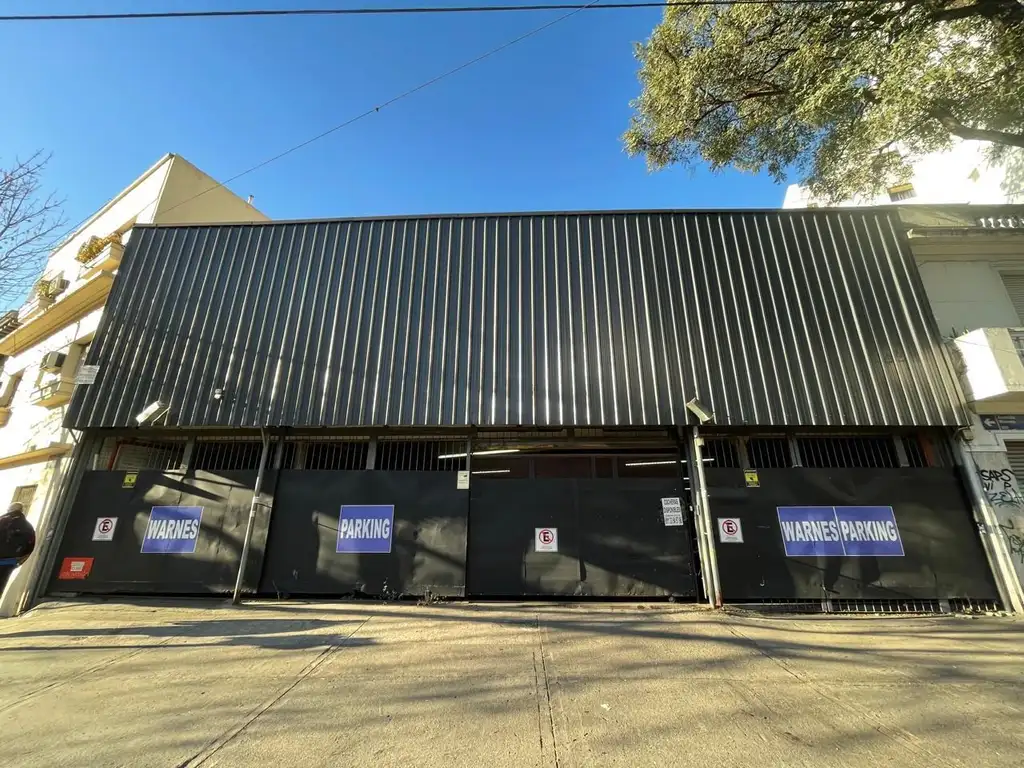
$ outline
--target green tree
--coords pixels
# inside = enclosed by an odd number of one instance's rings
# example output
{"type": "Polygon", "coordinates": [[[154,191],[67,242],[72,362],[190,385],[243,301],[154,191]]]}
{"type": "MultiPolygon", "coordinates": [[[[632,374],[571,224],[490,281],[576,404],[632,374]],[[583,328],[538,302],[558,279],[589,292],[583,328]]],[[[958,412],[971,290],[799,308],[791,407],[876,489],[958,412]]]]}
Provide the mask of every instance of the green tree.
{"type": "Polygon", "coordinates": [[[670,6],[648,41],[636,47],[642,91],[624,141],[628,153],[644,155],[652,168],[706,161],[714,170],[729,166],[752,172],[768,171],[779,183],[793,175],[819,197],[834,203],[857,194],[874,195],[909,177],[911,161],[922,155],[951,147],[959,138],[988,141],[993,160],[1013,147],[1024,147],[1024,5],[1015,0],[906,0],[902,2],[851,1],[836,3],[775,3],[755,5],[670,6]]]}

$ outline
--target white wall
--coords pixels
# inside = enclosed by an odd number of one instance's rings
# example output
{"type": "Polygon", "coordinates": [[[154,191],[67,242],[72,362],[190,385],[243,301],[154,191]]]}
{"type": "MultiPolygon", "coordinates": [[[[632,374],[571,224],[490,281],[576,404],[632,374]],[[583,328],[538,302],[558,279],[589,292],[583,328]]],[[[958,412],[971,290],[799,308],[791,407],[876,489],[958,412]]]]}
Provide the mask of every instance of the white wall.
{"type": "MultiPolygon", "coordinates": [[[[913,204],[996,204],[1024,202],[1024,150],[1011,150],[1006,160],[998,164],[990,164],[984,156],[988,143],[975,141],[960,141],[949,151],[925,156],[914,165],[911,179],[916,197],[898,202],[902,205],[913,204]]],[[[790,185],[786,191],[782,208],[802,208],[816,202],[806,189],[798,185],[790,185]]],[[[892,202],[887,193],[874,198],[858,197],[842,202],[840,206],[888,205],[892,202]]]]}
{"type": "Polygon", "coordinates": [[[1024,325],[1023,319],[1018,318],[996,268],[991,261],[925,261],[918,264],[923,283],[940,332],[945,337],[960,335],[966,331],[982,328],[1016,327],[1024,325]]]}
{"type": "MultiPolygon", "coordinates": [[[[103,309],[97,309],[35,346],[7,360],[4,369],[4,377],[22,371],[24,375],[13,399],[8,423],[0,429],[0,456],[14,455],[36,447],[43,447],[53,442],[71,442],[70,438],[62,424],[66,405],[50,408],[31,404],[30,398],[36,382],[41,358],[50,351],[67,351],[70,345],[90,339],[96,330],[103,309]]],[[[49,461],[0,471],[0,506],[5,510],[18,486],[38,484],[49,461]]],[[[40,488],[33,505],[33,514],[38,515],[44,489],[40,488]]],[[[30,522],[36,522],[30,515],[30,522]]]]}
{"type": "Polygon", "coordinates": [[[267,221],[268,217],[224,187],[180,156],[169,154],[163,157],[130,186],[100,210],[96,216],[51,254],[42,274],[61,274],[74,283],[82,267],[75,259],[80,247],[92,237],[105,237],[116,231],[125,232],[134,224],[159,224],[267,221]]]}
{"type": "Polygon", "coordinates": [[[151,223],[169,170],[171,157],[165,156],[120,197],[115,199],[91,221],[53,252],[47,262],[43,275],[63,272],[65,278],[74,281],[78,277],[81,266],[75,259],[80,247],[92,237],[105,237],[116,231],[124,231],[135,223],[151,223]]]}
{"type": "Polygon", "coordinates": [[[268,217],[181,157],[175,156],[172,161],[166,183],[153,222],[160,224],[232,223],[239,222],[268,221],[268,217]]]}

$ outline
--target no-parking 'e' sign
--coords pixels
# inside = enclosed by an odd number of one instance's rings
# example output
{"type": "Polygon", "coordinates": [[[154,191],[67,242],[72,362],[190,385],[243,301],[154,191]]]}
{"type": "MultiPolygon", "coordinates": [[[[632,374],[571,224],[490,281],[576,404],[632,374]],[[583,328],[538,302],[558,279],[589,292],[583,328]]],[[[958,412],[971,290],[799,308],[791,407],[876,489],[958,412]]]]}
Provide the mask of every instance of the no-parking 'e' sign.
{"type": "Polygon", "coordinates": [[[741,520],[738,518],[718,518],[719,539],[721,543],[744,543],[741,520]]]}
{"type": "Polygon", "coordinates": [[[94,529],[92,541],[112,541],[116,527],[117,521],[117,517],[98,517],[94,529]]]}
{"type": "Polygon", "coordinates": [[[558,552],[558,535],[557,528],[545,527],[545,528],[535,528],[535,552],[558,552]]]}

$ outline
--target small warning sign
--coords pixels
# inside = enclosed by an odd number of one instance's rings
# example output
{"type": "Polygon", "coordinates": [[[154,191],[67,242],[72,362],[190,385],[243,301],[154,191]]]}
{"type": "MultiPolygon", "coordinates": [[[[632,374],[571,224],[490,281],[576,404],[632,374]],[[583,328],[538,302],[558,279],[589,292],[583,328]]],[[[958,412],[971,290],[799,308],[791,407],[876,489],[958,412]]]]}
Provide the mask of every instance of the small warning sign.
{"type": "Polygon", "coordinates": [[[535,552],[558,552],[558,545],[557,528],[535,528],[535,552]]]}
{"type": "Polygon", "coordinates": [[[90,557],[67,557],[62,561],[62,565],[58,575],[58,579],[65,580],[85,579],[91,570],[94,558],[90,557]]]}
{"type": "Polygon", "coordinates": [[[759,477],[757,471],[753,470],[746,470],[744,473],[746,487],[751,488],[755,488],[759,487],[759,477]]]}
{"type": "Polygon", "coordinates": [[[99,369],[99,365],[81,365],[78,370],[75,377],[75,384],[82,385],[88,385],[94,383],[97,377],[99,369]]]}
{"type": "Polygon", "coordinates": [[[677,497],[669,497],[661,499],[663,518],[664,525],[668,527],[680,526],[684,525],[684,518],[682,510],[681,499],[677,497]]]}
{"type": "Polygon", "coordinates": [[[743,543],[743,536],[740,518],[718,518],[718,525],[720,542],[725,543],[743,543]]]}
{"type": "Polygon", "coordinates": [[[99,517],[96,522],[92,539],[94,541],[112,541],[116,527],[117,522],[117,518],[113,517],[99,517]]]}
{"type": "Polygon", "coordinates": [[[470,486],[470,475],[469,471],[461,470],[457,472],[457,490],[467,490],[470,486]]]}
{"type": "Polygon", "coordinates": [[[137,472],[127,472],[124,476],[122,484],[122,488],[134,488],[136,484],[137,480],[138,474],[137,472]]]}

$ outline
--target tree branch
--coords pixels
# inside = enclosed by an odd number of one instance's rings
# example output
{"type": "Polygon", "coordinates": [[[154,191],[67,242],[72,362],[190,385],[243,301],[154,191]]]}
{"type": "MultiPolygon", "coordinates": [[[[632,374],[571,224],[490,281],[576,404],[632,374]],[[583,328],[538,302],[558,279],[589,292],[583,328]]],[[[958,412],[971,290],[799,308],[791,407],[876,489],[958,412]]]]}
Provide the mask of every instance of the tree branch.
{"type": "Polygon", "coordinates": [[[979,0],[972,4],[948,8],[931,13],[928,17],[930,21],[936,22],[951,21],[968,18],[979,17],[994,21],[1017,23],[1024,20],[1024,7],[1016,0],[979,0]]]}
{"type": "Polygon", "coordinates": [[[938,120],[942,126],[952,134],[964,139],[986,141],[991,143],[1024,148],[1024,135],[994,130],[970,127],[961,122],[947,110],[936,108],[931,111],[931,116],[938,120]]]}

